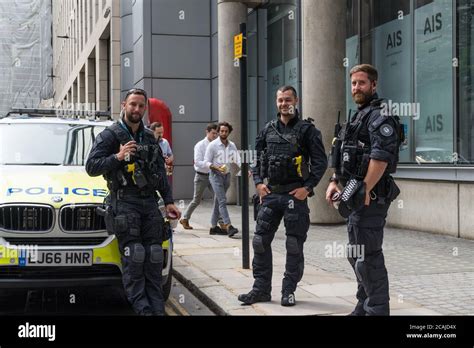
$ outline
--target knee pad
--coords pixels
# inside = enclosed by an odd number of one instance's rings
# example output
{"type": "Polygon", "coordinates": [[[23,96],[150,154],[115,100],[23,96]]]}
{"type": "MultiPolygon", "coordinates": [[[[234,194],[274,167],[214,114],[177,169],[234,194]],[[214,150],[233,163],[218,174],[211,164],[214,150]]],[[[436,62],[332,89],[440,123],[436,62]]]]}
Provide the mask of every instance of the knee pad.
{"type": "Polygon", "coordinates": [[[145,259],[145,249],[142,244],[136,243],[131,246],[131,258],[132,262],[139,263],[143,263],[145,259]]]}
{"type": "Polygon", "coordinates": [[[294,236],[287,236],[286,243],[286,248],[288,253],[291,254],[299,254],[299,252],[300,252],[297,238],[294,236]]]}
{"type": "Polygon", "coordinates": [[[253,248],[255,253],[264,253],[265,249],[262,236],[258,235],[254,235],[253,241],[252,242],[253,248]]]}
{"type": "Polygon", "coordinates": [[[163,263],[163,250],[161,245],[157,244],[154,244],[150,246],[150,262],[153,263],[157,264],[159,263],[163,263]]]}

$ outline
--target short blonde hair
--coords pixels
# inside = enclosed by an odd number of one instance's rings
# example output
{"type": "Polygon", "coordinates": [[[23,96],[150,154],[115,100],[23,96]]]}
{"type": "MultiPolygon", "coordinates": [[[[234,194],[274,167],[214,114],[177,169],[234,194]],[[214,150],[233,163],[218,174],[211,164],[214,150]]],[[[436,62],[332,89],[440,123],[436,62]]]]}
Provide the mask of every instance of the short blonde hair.
{"type": "Polygon", "coordinates": [[[373,82],[378,80],[378,73],[377,69],[373,66],[369,64],[361,64],[353,67],[350,71],[350,78],[355,73],[359,72],[363,72],[367,73],[369,80],[373,82]]]}

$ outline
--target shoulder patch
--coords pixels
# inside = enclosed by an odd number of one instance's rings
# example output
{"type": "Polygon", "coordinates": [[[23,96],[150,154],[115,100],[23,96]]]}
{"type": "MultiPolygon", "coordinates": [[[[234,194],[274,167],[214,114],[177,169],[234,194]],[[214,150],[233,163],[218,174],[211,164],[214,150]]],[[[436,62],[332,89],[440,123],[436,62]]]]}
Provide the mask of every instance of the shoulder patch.
{"type": "Polygon", "coordinates": [[[394,130],[392,126],[388,124],[385,124],[380,127],[380,132],[383,136],[388,137],[392,136],[394,132],[394,130]]]}

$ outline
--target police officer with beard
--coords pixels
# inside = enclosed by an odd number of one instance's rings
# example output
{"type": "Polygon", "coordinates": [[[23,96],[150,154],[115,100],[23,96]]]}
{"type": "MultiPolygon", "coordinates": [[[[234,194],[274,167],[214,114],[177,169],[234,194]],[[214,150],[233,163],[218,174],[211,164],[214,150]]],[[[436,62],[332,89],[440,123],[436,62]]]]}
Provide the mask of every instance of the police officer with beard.
{"type": "Polygon", "coordinates": [[[128,300],[138,315],[164,315],[164,301],[162,287],[163,252],[162,248],[164,220],[158,208],[157,189],[162,196],[168,213],[180,216],[180,212],[174,204],[171,191],[167,181],[164,160],[160,147],[151,131],[145,128],[142,120],[147,104],[147,96],[145,90],[133,89],[128,91],[122,103],[122,118],[99,134],[96,139],[86,164],[86,171],[91,176],[104,175],[110,192],[106,200],[106,212],[105,219],[108,232],[115,235],[118,240],[122,260],[123,274],[123,283],[128,300]]]}
{"type": "Polygon", "coordinates": [[[336,169],[326,193],[326,199],[331,205],[336,193],[342,197],[339,206],[339,211],[343,217],[348,218],[349,253],[348,259],[357,277],[358,287],[356,296],[359,301],[351,315],[359,316],[372,315],[389,315],[389,290],[388,277],[382,250],[383,236],[383,229],[390,204],[400,192],[390,174],[395,172],[398,160],[399,146],[404,136],[397,116],[388,115],[384,101],[378,98],[376,91],[378,76],[377,70],[372,65],[362,64],[352,68],[350,72],[353,99],[358,106],[358,110],[342,128],[333,143],[331,167],[336,169]],[[342,192],[338,185],[346,186],[342,192]]]}
{"type": "Polygon", "coordinates": [[[279,113],[277,119],[267,123],[256,139],[257,162],[253,169],[253,177],[259,197],[259,201],[256,230],[253,240],[254,257],[252,266],[255,280],[252,290],[248,293],[239,295],[238,299],[245,305],[271,300],[272,256],[271,243],[283,217],[286,230],[286,245],[287,255],[282,288],[281,306],[292,306],[296,304],[294,294],[298,282],[302,279],[304,266],[303,246],[306,239],[310,223],[307,197],[313,195],[313,189],[319,182],[327,167],[327,160],[320,132],[312,123],[301,118],[296,107],[298,100],[296,90],[290,86],[284,86],[278,89],[276,102],[279,113]]]}

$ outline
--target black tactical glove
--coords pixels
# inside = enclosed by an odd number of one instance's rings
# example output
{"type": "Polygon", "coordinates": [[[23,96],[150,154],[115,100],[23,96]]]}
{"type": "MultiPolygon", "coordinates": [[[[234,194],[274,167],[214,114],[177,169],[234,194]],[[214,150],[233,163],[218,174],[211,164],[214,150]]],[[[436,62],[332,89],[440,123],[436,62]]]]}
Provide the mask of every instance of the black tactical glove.
{"type": "Polygon", "coordinates": [[[365,203],[366,191],[366,186],[365,182],[356,180],[351,178],[343,190],[341,194],[341,199],[338,210],[341,216],[347,219],[351,213],[357,210],[362,207],[365,203]]]}

